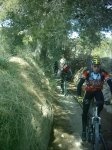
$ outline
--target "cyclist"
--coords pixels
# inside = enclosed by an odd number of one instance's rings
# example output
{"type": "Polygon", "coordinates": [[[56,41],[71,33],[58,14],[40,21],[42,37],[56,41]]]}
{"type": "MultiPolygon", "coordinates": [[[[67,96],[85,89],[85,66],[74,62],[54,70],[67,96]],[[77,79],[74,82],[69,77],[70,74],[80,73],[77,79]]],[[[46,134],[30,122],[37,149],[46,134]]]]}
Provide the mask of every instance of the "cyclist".
{"type": "Polygon", "coordinates": [[[64,92],[64,82],[65,80],[69,82],[72,80],[72,71],[70,65],[66,62],[63,66],[63,67],[61,71],[61,83],[62,95],[64,92]]]}
{"type": "Polygon", "coordinates": [[[91,68],[89,69],[84,70],[77,87],[77,92],[78,96],[81,96],[81,89],[84,82],[86,81],[85,92],[86,90],[85,95],[83,101],[83,105],[82,122],[82,141],[85,141],[86,139],[86,132],[87,116],[91,100],[92,99],[95,97],[96,101],[98,105],[98,114],[100,113],[103,108],[104,101],[104,97],[102,91],[104,81],[108,81],[107,82],[110,88],[111,94],[112,92],[112,83],[108,73],[104,70],[101,67],[101,62],[99,57],[98,56],[94,56],[91,61],[91,68]]]}

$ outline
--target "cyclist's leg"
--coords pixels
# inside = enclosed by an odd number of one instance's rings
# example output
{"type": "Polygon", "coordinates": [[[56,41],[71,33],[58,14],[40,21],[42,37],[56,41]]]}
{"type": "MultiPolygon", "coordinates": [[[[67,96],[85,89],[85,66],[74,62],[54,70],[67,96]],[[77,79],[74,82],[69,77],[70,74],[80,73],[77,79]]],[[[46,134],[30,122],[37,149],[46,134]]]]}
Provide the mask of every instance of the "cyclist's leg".
{"type": "Polygon", "coordinates": [[[83,127],[82,125],[84,131],[85,129],[86,131],[87,117],[87,116],[90,104],[91,100],[93,97],[93,93],[89,92],[86,92],[83,100],[83,108],[82,119],[82,123],[83,127]]]}
{"type": "Polygon", "coordinates": [[[86,130],[87,120],[87,116],[90,104],[91,100],[93,97],[93,93],[91,92],[86,92],[83,100],[83,107],[82,120],[82,140],[85,140],[86,136],[86,130]]]}
{"type": "Polygon", "coordinates": [[[61,78],[61,88],[63,94],[64,92],[64,80],[65,79],[61,78]]]}
{"type": "Polygon", "coordinates": [[[104,102],[104,97],[102,91],[95,91],[94,95],[98,106],[98,115],[99,115],[103,108],[104,102]]]}
{"type": "Polygon", "coordinates": [[[60,73],[61,82],[60,86],[61,86],[62,93],[64,93],[64,75],[62,70],[60,73]]]}

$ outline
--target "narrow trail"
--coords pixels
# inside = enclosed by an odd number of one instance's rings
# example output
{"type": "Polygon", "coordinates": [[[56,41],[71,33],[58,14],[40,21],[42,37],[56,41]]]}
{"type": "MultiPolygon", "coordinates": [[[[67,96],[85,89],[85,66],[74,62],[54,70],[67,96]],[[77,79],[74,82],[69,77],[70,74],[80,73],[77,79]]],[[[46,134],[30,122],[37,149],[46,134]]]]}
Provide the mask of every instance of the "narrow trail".
{"type": "Polygon", "coordinates": [[[56,108],[56,110],[54,118],[55,125],[54,126],[54,136],[55,138],[52,144],[51,149],[52,150],[72,150],[73,148],[80,149],[80,143],[81,141],[80,137],[81,131],[81,124],[80,119],[82,119],[78,116],[81,116],[81,110],[79,106],[77,104],[73,102],[73,98],[70,96],[66,97],[60,97],[62,98],[58,101],[59,107],[56,108]]]}
{"type": "MultiPolygon", "coordinates": [[[[75,99],[72,94],[67,95],[69,96],[64,96],[60,94],[59,95],[59,99],[56,103],[54,113],[54,130],[52,142],[49,147],[48,150],[91,150],[91,148],[89,144],[85,143],[83,145],[81,138],[81,128],[82,128],[81,124],[81,120],[82,110],[80,106],[75,99]]],[[[107,123],[107,122],[106,118],[109,122],[110,120],[112,118],[107,118],[107,115],[102,121],[103,121],[104,128],[103,129],[105,133],[105,137],[107,137],[107,130],[110,131],[111,126],[107,129],[106,130],[104,129],[110,125],[110,122],[107,123]]],[[[108,150],[112,150],[111,144],[112,142],[111,138],[112,136],[110,134],[109,139],[110,145],[110,149],[108,150]]],[[[105,108],[102,114],[103,115],[107,114],[105,108]]]]}
{"type": "Polygon", "coordinates": [[[64,96],[60,95],[60,99],[59,99],[55,108],[54,117],[54,139],[49,149],[50,150],[83,150],[87,150],[88,148],[88,146],[84,148],[83,144],[82,146],[81,135],[81,127],[82,129],[81,122],[81,118],[82,110],[79,104],[74,100],[73,96],[69,94],[68,96],[64,96]]]}

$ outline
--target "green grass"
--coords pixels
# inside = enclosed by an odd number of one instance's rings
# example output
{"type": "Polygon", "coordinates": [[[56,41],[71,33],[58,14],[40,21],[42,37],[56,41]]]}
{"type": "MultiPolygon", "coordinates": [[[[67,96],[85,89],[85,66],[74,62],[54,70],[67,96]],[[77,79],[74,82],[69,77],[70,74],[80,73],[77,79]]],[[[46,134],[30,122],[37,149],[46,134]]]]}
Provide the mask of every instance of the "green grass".
{"type": "Polygon", "coordinates": [[[7,69],[8,65],[8,58],[6,57],[0,56],[0,68],[3,69],[7,69]]]}
{"type": "Polygon", "coordinates": [[[46,145],[48,144],[49,136],[49,132],[51,127],[50,123],[52,123],[50,120],[52,116],[51,112],[50,111],[50,104],[52,99],[52,95],[50,95],[50,85],[44,74],[43,70],[42,70],[30,55],[26,58],[25,59],[17,57],[15,57],[7,59],[0,59],[0,72],[0,149],[3,150],[37,150],[35,149],[43,150],[47,149],[46,145]],[[42,108],[47,108],[47,114],[46,114],[44,109],[42,108]],[[49,124],[49,126],[47,125],[45,124],[49,124]]]}

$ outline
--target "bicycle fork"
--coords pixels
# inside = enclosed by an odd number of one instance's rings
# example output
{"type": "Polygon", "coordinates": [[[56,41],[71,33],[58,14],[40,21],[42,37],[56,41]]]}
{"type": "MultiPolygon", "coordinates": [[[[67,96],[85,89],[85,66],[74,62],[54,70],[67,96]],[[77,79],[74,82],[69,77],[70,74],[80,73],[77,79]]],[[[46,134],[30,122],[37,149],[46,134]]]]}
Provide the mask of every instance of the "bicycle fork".
{"type": "Polygon", "coordinates": [[[98,139],[100,136],[101,122],[101,118],[97,116],[93,116],[95,117],[92,117],[92,126],[93,130],[95,133],[94,132],[95,136],[97,136],[98,139]]]}
{"type": "MultiPolygon", "coordinates": [[[[96,124],[99,128],[99,132],[100,131],[101,125],[101,119],[98,115],[98,107],[95,107],[95,112],[93,117],[92,118],[92,125],[94,129],[96,124]]],[[[98,132],[98,134],[99,134],[99,133],[98,132]]]]}

